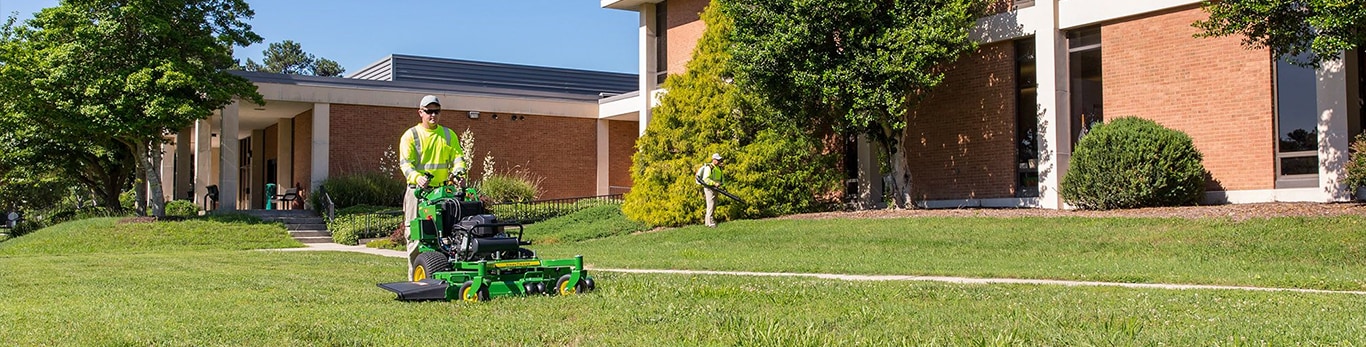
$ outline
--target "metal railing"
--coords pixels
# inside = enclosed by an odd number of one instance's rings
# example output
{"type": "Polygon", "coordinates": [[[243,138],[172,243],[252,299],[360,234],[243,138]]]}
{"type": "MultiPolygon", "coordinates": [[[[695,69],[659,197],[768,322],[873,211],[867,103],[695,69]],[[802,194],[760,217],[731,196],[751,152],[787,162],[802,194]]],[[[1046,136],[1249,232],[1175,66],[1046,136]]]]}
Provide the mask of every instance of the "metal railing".
{"type": "Polygon", "coordinates": [[[528,224],[539,222],[544,220],[569,214],[586,208],[609,204],[621,204],[624,200],[622,194],[604,195],[541,200],[493,204],[489,208],[500,220],[528,224]]]}

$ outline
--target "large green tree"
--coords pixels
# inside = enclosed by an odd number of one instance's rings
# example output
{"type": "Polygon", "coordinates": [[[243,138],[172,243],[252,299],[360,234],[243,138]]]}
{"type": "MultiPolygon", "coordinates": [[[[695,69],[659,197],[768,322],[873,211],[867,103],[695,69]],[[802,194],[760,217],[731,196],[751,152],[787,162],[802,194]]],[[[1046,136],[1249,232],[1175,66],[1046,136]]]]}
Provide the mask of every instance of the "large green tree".
{"type": "Polygon", "coordinates": [[[32,120],[43,119],[64,130],[64,134],[102,134],[128,149],[137,159],[135,176],[144,177],[151,189],[149,199],[139,199],[138,212],[146,211],[142,202],[150,200],[152,213],[160,217],[165,212],[159,173],[161,145],[169,134],[209,115],[240,97],[263,103],[251,81],[226,72],[236,64],[231,54],[233,46],[246,46],[261,40],[245,21],[254,14],[244,0],[64,0],[56,7],[44,9],[22,25],[6,29],[4,72],[22,77],[0,79],[6,83],[17,81],[28,84],[6,86],[4,98],[25,100],[9,103],[22,106],[6,112],[32,120]]]}
{"type": "Polygon", "coordinates": [[[726,157],[724,170],[727,190],[750,201],[745,205],[719,197],[718,220],[771,216],[810,211],[822,205],[818,197],[831,191],[837,184],[833,157],[822,152],[823,146],[818,136],[807,123],[784,122],[755,95],[747,94],[734,83],[730,51],[733,45],[729,37],[734,25],[713,5],[701,16],[707,26],[684,73],[670,76],[663,86],[669,92],[663,96],[643,136],[638,140],[632,166],[633,188],[626,196],[623,212],[630,218],[653,225],[677,226],[701,221],[704,211],[701,187],[694,181],[694,171],[708,161],[711,153],[719,153],[726,157]]]}
{"type": "Polygon", "coordinates": [[[289,39],[281,42],[271,43],[263,53],[262,63],[258,63],[249,58],[240,68],[247,71],[258,71],[276,73],[338,77],[345,71],[339,63],[326,58],[317,57],[303,50],[300,44],[289,39]]]}
{"type": "Polygon", "coordinates": [[[859,132],[867,134],[889,154],[884,165],[892,169],[893,183],[891,188],[897,208],[909,207],[912,200],[910,187],[911,179],[905,154],[900,151],[906,132],[906,116],[943,78],[942,68],[978,46],[969,38],[969,32],[985,8],[983,0],[789,0],[755,1],[723,0],[726,11],[735,21],[735,58],[740,76],[759,93],[765,95],[782,114],[801,120],[829,120],[840,132],[859,132]]]}
{"type": "Polygon", "coordinates": [[[1193,25],[1205,31],[1196,36],[1213,37],[1237,35],[1242,36],[1244,46],[1256,49],[1269,48],[1274,55],[1300,65],[1317,67],[1322,61],[1335,59],[1343,51],[1355,50],[1366,43],[1366,1],[1356,0],[1224,0],[1204,2],[1203,7],[1211,16],[1206,20],[1198,21],[1193,25]],[[1313,52],[1313,56],[1295,58],[1305,52],[1313,52]]]}

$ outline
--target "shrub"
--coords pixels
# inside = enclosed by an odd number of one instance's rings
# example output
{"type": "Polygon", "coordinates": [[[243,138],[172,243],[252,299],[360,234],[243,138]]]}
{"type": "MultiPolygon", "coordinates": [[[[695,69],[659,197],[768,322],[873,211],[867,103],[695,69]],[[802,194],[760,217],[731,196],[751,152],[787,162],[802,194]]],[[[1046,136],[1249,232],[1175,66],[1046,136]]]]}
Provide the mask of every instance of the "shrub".
{"type": "Polygon", "coordinates": [[[1350,158],[1346,168],[1346,182],[1354,194],[1359,188],[1366,187],[1366,134],[1361,134],[1356,137],[1353,142],[1350,149],[1350,158]]]}
{"type": "Polygon", "coordinates": [[[201,207],[190,201],[184,200],[175,200],[167,203],[165,207],[165,214],[168,216],[176,216],[183,217],[198,216],[201,207]]]}
{"type": "Polygon", "coordinates": [[[485,174],[477,189],[481,197],[495,203],[529,201],[535,199],[539,192],[541,179],[524,170],[507,173],[497,173],[485,174]]]}
{"type": "Polygon", "coordinates": [[[311,194],[312,205],[321,209],[323,196],[322,192],[326,192],[338,209],[359,205],[392,206],[402,206],[406,184],[400,179],[375,172],[367,172],[341,175],[329,178],[323,181],[320,193],[311,194]]]}
{"type": "Polygon", "coordinates": [[[384,239],[379,239],[373,240],[367,243],[365,247],[371,248],[384,249],[402,251],[406,251],[406,244],[397,243],[391,239],[386,238],[384,239]]]}
{"type": "Polygon", "coordinates": [[[1184,205],[1197,203],[1204,192],[1205,171],[1201,162],[1202,156],[1188,136],[1182,132],[1166,128],[1150,120],[1133,117],[1124,117],[1095,127],[1079,141],[1070,163],[1070,169],[1063,178],[1061,190],[1064,201],[1083,209],[1105,209],[1184,205]]]}
{"type": "Polygon", "coordinates": [[[361,214],[338,215],[335,219],[328,223],[328,229],[335,243],[348,245],[357,245],[359,239],[381,237],[386,236],[402,226],[402,214],[361,213],[361,214]]]}

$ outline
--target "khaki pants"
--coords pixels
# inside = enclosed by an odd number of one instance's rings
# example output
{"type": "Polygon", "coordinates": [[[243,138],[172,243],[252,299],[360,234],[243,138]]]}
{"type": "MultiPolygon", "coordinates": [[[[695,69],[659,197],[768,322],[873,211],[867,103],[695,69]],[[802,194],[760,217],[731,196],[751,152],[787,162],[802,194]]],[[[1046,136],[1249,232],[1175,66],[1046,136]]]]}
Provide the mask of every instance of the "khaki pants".
{"type": "Polygon", "coordinates": [[[415,241],[411,239],[409,224],[416,217],[417,209],[417,199],[414,195],[414,186],[409,186],[405,191],[404,201],[403,205],[404,211],[404,217],[403,228],[405,237],[407,240],[407,252],[408,260],[407,275],[409,280],[413,281],[413,271],[415,268],[415,260],[418,254],[418,248],[419,242],[415,241]]]}
{"type": "Polygon", "coordinates": [[[714,189],[710,188],[704,187],[704,195],[706,200],[706,204],[704,221],[705,225],[714,227],[716,224],[714,220],[715,199],[716,195],[714,189]]]}

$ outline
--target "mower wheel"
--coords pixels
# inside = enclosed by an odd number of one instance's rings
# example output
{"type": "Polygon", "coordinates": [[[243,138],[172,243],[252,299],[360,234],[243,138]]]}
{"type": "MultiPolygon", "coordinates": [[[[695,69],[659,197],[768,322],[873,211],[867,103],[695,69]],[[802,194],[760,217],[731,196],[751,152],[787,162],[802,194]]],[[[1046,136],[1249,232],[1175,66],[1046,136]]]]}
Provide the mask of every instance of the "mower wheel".
{"type": "Polygon", "coordinates": [[[570,295],[585,292],[585,282],[582,280],[571,288],[568,284],[572,276],[567,274],[560,277],[556,282],[556,294],[561,295],[570,295]]]}
{"type": "Polygon", "coordinates": [[[588,277],[584,277],[582,280],[583,285],[586,290],[586,292],[591,292],[596,290],[595,282],[592,278],[588,277]]]}
{"type": "Polygon", "coordinates": [[[415,265],[412,276],[415,282],[428,278],[433,278],[433,274],[439,272],[450,271],[452,268],[447,256],[439,252],[430,251],[419,254],[415,260],[415,265]]]}
{"type": "Polygon", "coordinates": [[[475,293],[470,293],[473,289],[473,281],[468,281],[461,285],[458,292],[459,292],[463,301],[476,302],[486,301],[490,300],[488,288],[484,287],[479,290],[475,293]]]}

